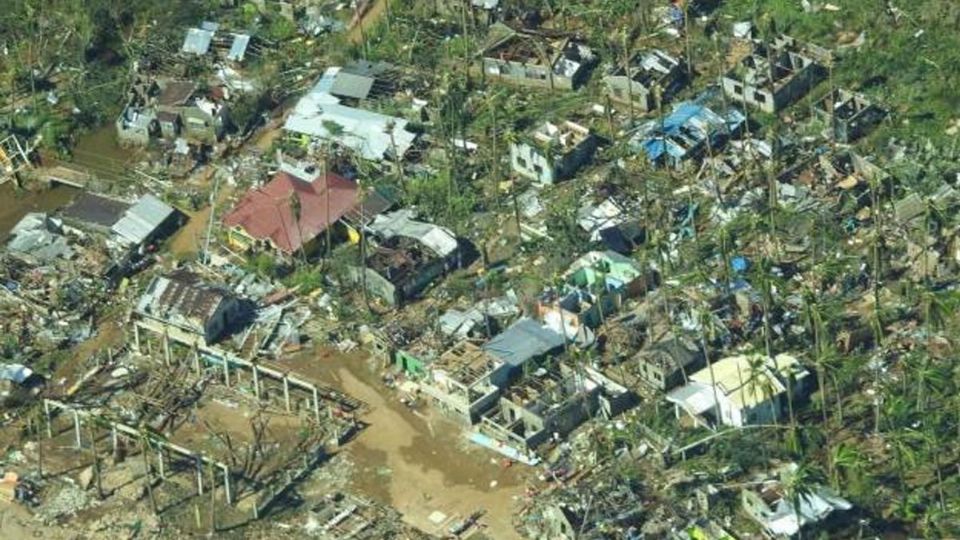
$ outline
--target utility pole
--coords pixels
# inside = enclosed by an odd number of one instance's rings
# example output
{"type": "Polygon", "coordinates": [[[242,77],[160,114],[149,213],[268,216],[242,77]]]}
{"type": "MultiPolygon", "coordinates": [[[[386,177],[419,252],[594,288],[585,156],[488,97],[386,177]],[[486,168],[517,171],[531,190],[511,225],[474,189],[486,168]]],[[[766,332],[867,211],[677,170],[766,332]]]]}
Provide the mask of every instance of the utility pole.
{"type": "Polygon", "coordinates": [[[216,208],[216,204],[220,181],[221,173],[221,169],[216,169],[214,174],[215,178],[214,187],[210,197],[210,213],[203,250],[201,256],[201,263],[205,264],[209,264],[209,248],[216,208]]]}

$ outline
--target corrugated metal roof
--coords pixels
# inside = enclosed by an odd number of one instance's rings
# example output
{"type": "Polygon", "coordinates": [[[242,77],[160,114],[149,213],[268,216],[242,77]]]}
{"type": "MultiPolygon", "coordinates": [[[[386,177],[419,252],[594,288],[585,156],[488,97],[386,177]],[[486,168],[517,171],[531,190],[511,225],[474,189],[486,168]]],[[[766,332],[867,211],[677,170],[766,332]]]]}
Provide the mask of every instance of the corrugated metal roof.
{"type": "Polygon", "coordinates": [[[513,366],[519,366],[531,359],[549,352],[563,346],[564,340],[562,336],[529,318],[524,318],[517,321],[506,330],[483,345],[483,349],[504,362],[513,366]]]}
{"type": "Polygon", "coordinates": [[[330,68],[312,90],[300,100],[284,125],[286,130],[318,138],[332,140],[358,153],[368,160],[380,160],[396,146],[396,152],[401,156],[405,154],[417,136],[406,130],[407,123],[405,119],[385,115],[361,109],[341,105],[338,98],[329,93],[336,78],[327,75],[336,68],[330,68]]]}
{"type": "Polygon", "coordinates": [[[458,246],[456,236],[448,229],[432,224],[414,220],[415,213],[410,209],[402,209],[394,212],[378,215],[368,227],[377,234],[387,239],[397,236],[410,238],[419,242],[434,252],[437,256],[444,257],[448,256],[455,252],[458,246]]]}
{"type": "Polygon", "coordinates": [[[233,34],[233,41],[229,52],[226,59],[237,62],[242,62],[245,56],[246,51],[251,39],[250,35],[242,34],[233,34]]]}
{"type": "Polygon", "coordinates": [[[369,94],[375,81],[373,78],[346,72],[340,72],[334,81],[330,91],[330,93],[337,96],[354,98],[359,99],[365,99],[369,94]]]}
{"type": "Polygon", "coordinates": [[[185,53],[201,56],[206,54],[209,50],[214,34],[215,30],[211,30],[199,28],[188,29],[181,51],[185,53]]]}
{"type": "Polygon", "coordinates": [[[268,183],[262,187],[250,190],[244,197],[222,220],[227,227],[242,227],[250,236],[260,239],[268,239],[278,248],[288,253],[292,253],[324,231],[356,204],[358,189],[356,183],[331,173],[327,174],[326,179],[318,177],[310,181],[301,180],[285,172],[280,172],[268,183]],[[299,221],[295,218],[291,204],[291,198],[295,193],[300,203],[299,221]]]}
{"type": "Polygon", "coordinates": [[[155,231],[174,213],[174,209],[151,194],[146,194],[133,206],[123,216],[111,229],[123,242],[131,244],[141,244],[155,231]]]}

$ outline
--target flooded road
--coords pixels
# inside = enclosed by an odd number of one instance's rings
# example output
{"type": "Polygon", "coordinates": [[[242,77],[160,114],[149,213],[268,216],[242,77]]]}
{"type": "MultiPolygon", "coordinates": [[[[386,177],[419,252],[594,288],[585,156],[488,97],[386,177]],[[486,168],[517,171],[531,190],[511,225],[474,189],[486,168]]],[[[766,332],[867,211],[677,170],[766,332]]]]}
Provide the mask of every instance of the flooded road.
{"type": "Polygon", "coordinates": [[[0,184],[0,243],[6,242],[10,231],[28,212],[51,212],[66,205],[80,193],[79,189],[63,185],[58,185],[42,191],[18,191],[12,183],[0,184]]]}

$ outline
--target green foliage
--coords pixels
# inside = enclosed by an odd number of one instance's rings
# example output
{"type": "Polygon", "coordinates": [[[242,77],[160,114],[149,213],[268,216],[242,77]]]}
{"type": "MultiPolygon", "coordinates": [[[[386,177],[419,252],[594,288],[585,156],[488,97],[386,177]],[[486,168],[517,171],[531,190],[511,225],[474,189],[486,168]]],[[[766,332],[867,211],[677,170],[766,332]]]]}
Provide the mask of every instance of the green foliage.
{"type": "Polygon", "coordinates": [[[296,35],[296,27],[294,23],[283,17],[277,16],[270,20],[264,31],[264,37],[271,40],[280,41],[285,41],[292,38],[296,35]]]}
{"type": "Polygon", "coordinates": [[[269,278],[276,276],[277,270],[277,264],[274,256],[268,253],[260,252],[247,258],[244,267],[247,270],[253,272],[262,277],[269,278]]]}
{"type": "Polygon", "coordinates": [[[285,286],[292,288],[297,286],[299,294],[306,294],[322,287],[324,273],[320,268],[312,266],[305,266],[298,269],[283,280],[285,286]]]}

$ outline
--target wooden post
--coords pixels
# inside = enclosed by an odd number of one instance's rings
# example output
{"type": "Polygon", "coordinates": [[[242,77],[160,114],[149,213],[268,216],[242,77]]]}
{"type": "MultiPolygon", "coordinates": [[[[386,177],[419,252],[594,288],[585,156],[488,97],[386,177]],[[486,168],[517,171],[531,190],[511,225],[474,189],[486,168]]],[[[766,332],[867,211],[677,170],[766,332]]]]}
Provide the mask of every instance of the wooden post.
{"type": "Polygon", "coordinates": [[[133,324],[134,336],[134,341],[137,354],[141,354],[141,344],[140,340],[139,327],[135,320],[133,324]]]}
{"type": "Polygon", "coordinates": [[[112,425],[111,428],[112,451],[114,456],[118,455],[117,454],[118,448],[118,434],[115,425],[112,425]]]}
{"type": "Polygon", "coordinates": [[[255,395],[258,401],[261,399],[260,385],[259,380],[259,372],[258,368],[256,364],[252,365],[253,375],[253,383],[255,395]]]}
{"type": "Polygon", "coordinates": [[[75,433],[76,444],[76,448],[79,449],[82,447],[82,443],[80,430],[80,426],[79,413],[74,409],[73,413],[75,433]]]}
{"type": "Polygon", "coordinates": [[[283,384],[284,396],[286,411],[290,412],[291,408],[290,405],[289,382],[289,380],[286,374],[284,374],[283,379],[283,384]]]}
{"type": "Polygon", "coordinates": [[[194,366],[196,377],[199,379],[201,376],[200,358],[200,354],[195,342],[193,347],[194,357],[194,366]]]}
{"type": "Polygon", "coordinates": [[[163,343],[164,361],[166,366],[171,365],[171,356],[168,332],[165,327],[162,339],[163,339],[163,343]]]}
{"type": "Polygon", "coordinates": [[[204,491],[203,488],[203,477],[202,462],[199,457],[195,457],[195,465],[197,485],[197,495],[203,495],[204,491]]]}
{"type": "Polygon", "coordinates": [[[44,409],[46,421],[46,426],[48,438],[53,438],[49,402],[44,399],[44,409]]]}
{"type": "Polygon", "coordinates": [[[226,386],[230,386],[229,364],[226,355],[223,355],[222,360],[223,358],[223,365],[225,381],[226,386]]]}
{"type": "Polygon", "coordinates": [[[318,423],[320,422],[319,394],[319,393],[316,387],[313,387],[313,406],[315,414],[315,418],[318,423]]]}
{"type": "Polygon", "coordinates": [[[158,447],[157,451],[158,461],[158,467],[159,475],[161,479],[165,479],[166,477],[165,471],[164,452],[162,447],[158,447]]]}

